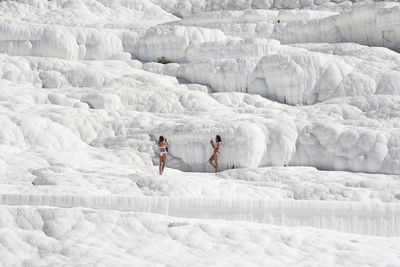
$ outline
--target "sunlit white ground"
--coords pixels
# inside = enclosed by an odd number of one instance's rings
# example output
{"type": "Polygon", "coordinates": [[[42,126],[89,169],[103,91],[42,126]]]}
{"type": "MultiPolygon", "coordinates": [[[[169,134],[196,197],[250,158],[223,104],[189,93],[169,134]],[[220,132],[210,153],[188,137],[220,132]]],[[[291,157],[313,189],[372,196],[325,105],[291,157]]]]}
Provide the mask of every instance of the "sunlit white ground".
{"type": "Polygon", "coordinates": [[[395,266],[400,264],[399,237],[384,238],[380,237],[356,235],[304,227],[279,227],[253,223],[231,222],[215,220],[204,220],[182,219],[142,213],[107,211],[99,211],[87,209],[34,208],[25,206],[19,207],[5,207],[0,207],[1,221],[0,239],[2,243],[2,256],[0,261],[4,266],[19,265],[32,266],[72,264],[111,266],[242,266],[352,266],[359,265],[384,266],[395,266]]]}
{"type": "Polygon", "coordinates": [[[0,2],[0,266],[57,266],[61,265],[142,266],[400,266],[400,51],[400,6],[398,1],[381,3],[342,1],[290,1],[132,0],[119,1],[87,0],[21,0],[0,2]],[[157,138],[160,134],[167,137],[171,147],[164,176],[158,174],[157,138]],[[220,160],[221,173],[215,174],[207,161],[213,150],[208,142],[218,134],[223,138],[220,160]],[[172,62],[165,65],[156,62],[161,56],[172,62]]]}

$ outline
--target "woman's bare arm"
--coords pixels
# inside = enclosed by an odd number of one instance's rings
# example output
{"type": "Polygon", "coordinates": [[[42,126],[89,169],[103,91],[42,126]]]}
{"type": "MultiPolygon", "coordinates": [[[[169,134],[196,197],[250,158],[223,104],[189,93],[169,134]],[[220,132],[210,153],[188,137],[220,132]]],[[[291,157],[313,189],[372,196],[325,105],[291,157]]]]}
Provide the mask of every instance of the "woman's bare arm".
{"type": "Polygon", "coordinates": [[[212,140],[210,141],[213,148],[214,150],[215,148],[215,146],[213,141],[212,140]]]}

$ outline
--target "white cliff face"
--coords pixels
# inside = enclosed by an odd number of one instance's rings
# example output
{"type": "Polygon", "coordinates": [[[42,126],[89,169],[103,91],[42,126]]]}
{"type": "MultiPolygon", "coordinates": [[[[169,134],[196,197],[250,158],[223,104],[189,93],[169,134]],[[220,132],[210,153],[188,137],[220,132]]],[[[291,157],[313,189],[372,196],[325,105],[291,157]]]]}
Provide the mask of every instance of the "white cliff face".
{"type": "Polygon", "coordinates": [[[75,0],[0,1],[0,246],[0,265],[33,266],[72,264],[177,266],[234,265],[244,266],[331,265],[352,266],[356,265],[399,266],[399,220],[400,180],[400,11],[398,2],[379,3],[343,1],[253,1],[75,0]],[[171,145],[164,176],[158,174],[159,157],[157,142],[160,135],[165,136],[171,145]],[[218,133],[222,138],[219,161],[220,172],[216,176],[208,160],[214,151],[210,143],[218,133]]]}
{"type": "Polygon", "coordinates": [[[0,26],[0,52],[12,55],[48,57],[55,57],[69,60],[98,59],[109,59],[118,54],[123,53],[123,46],[121,40],[112,34],[104,33],[94,29],[69,29],[64,27],[48,25],[16,24],[2,23],[0,26]]]}
{"type": "Polygon", "coordinates": [[[136,52],[135,54],[139,59],[147,61],[155,61],[163,56],[174,62],[185,61],[185,50],[192,44],[226,40],[226,36],[221,31],[212,29],[192,27],[174,26],[162,26],[160,27],[156,27],[149,29],[141,40],[137,44],[136,52]]]}
{"type": "Polygon", "coordinates": [[[392,3],[386,4],[382,4],[366,5],[341,15],[332,16],[325,19],[311,21],[307,23],[289,23],[278,29],[271,35],[271,38],[275,38],[280,40],[285,43],[322,42],[336,43],[341,42],[353,42],[370,46],[384,46],[398,52],[400,51],[399,29],[400,21],[399,17],[400,7],[397,3],[392,3]]]}
{"type": "Polygon", "coordinates": [[[315,20],[316,21],[332,16],[338,15],[338,12],[328,11],[306,10],[266,10],[249,9],[245,10],[228,11],[226,10],[195,14],[185,17],[181,20],[172,21],[166,24],[173,25],[178,25],[204,27],[219,29],[228,35],[244,38],[250,38],[259,37],[268,38],[278,29],[280,29],[281,24],[285,25],[289,23],[297,24],[315,20]]]}
{"type": "Polygon", "coordinates": [[[233,11],[218,11],[196,15],[189,16],[179,21],[170,22],[169,24],[204,27],[219,29],[228,35],[244,38],[252,38],[257,37],[277,39],[285,44],[304,43],[340,43],[351,42],[369,46],[380,46],[387,47],[396,51],[400,51],[399,27],[400,23],[399,19],[400,7],[398,3],[392,2],[384,3],[372,3],[360,5],[341,13],[335,12],[311,10],[267,10],[263,11],[255,10],[233,11]]]}
{"type": "MultiPolygon", "coordinates": [[[[246,57],[229,55],[229,50],[219,53],[215,56],[210,56],[208,60],[197,60],[182,65],[178,70],[177,75],[189,81],[209,85],[214,91],[221,92],[232,91],[258,94],[285,103],[293,105],[300,104],[313,104],[338,97],[376,95],[398,95],[399,91],[397,86],[399,71],[399,55],[388,50],[343,44],[343,48],[350,50],[339,54],[332,54],[328,51],[312,51],[314,48],[303,45],[301,49],[290,46],[280,46],[276,43],[271,42],[260,45],[265,51],[257,54],[257,50],[249,52],[253,57],[246,57]],[[387,58],[386,63],[376,58],[372,54],[387,58]]],[[[223,45],[229,49],[228,43],[223,45]]]]}
{"type": "MultiPolygon", "coordinates": [[[[181,0],[150,0],[169,12],[185,18],[186,17],[200,13],[207,12],[230,10],[258,9],[285,10],[289,10],[289,13],[292,9],[296,10],[301,9],[309,10],[344,11],[350,8],[371,3],[368,1],[346,1],[342,0],[328,1],[315,1],[287,0],[245,0],[241,1],[233,0],[228,0],[223,2],[216,0],[191,0],[187,1],[181,0]]],[[[390,1],[394,3],[399,1],[390,1]]]]}

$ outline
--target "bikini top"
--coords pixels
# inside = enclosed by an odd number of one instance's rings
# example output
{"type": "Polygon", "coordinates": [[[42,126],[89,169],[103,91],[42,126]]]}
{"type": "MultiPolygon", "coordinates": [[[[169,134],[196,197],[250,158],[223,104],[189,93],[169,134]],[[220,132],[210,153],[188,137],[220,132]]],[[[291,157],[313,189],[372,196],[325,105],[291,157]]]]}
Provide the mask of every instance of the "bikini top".
{"type": "Polygon", "coordinates": [[[163,146],[158,146],[160,150],[163,149],[165,150],[167,146],[165,145],[163,146]]]}

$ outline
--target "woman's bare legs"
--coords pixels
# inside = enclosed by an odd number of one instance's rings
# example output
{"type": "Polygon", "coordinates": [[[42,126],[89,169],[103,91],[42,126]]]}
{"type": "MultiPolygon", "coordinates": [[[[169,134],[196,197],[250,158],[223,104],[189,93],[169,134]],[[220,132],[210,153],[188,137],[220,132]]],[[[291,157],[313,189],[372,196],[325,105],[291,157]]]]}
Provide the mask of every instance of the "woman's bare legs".
{"type": "Polygon", "coordinates": [[[162,174],[164,170],[166,164],[167,156],[165,153],[162,157],[163,165],[162,163],[161,174],[162,174]]]}
{"type": "Polygon", "coordinates": [[[216,174],[217,172],[218,174],[218,168],[219,170],[218,165],[218,161],[219,157],[218,153],[215,153],[214,159],[215,163],[216,174]]]}
{"type": "Polygon", "coordinates": [[[218,155],[219,157],[218,153],[215,153],[210,157],[209,162],[215,169],[216,174],[218,171],[218,155]],[[213,162],[214,160],[215,164],[213,162]]]}
{"type": "Polygon", "coordinates": [[[210,157],[209,162],[215,169],[216,167],[213,162],[214,158],[214,154],[210,157]]]}
{"type": "Polygon", "coordinates": [[[163,156],[159,155],[160,164],[159,169],[159,174],[162,175],[163,167],[162,169],[163,161],[162,157],[163,156]]]}

